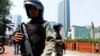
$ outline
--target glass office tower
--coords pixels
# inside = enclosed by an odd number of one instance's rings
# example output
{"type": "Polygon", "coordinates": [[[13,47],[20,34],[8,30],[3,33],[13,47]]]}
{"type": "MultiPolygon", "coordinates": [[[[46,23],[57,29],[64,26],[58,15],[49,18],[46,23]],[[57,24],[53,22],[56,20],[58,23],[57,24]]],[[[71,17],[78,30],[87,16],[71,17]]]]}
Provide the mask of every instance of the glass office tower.
{"type": "Polygon", "coordinates": [[[20,15],[14,15],[14,30],[15,32],[16,28],[19,28],[17,27],[21,24],[22,18],[22,16],[20,15]]]}
{"type": "Polygon", "coordinates": [[[61,23],[63,26],[61,33],[62,33],[63,37],[67,37],[68,35],[68,31],[70,28],[70,4],[69,0],[63,0],[65,1],[61,1],[59,4],[58,9],[58,23],[61,23]]]}

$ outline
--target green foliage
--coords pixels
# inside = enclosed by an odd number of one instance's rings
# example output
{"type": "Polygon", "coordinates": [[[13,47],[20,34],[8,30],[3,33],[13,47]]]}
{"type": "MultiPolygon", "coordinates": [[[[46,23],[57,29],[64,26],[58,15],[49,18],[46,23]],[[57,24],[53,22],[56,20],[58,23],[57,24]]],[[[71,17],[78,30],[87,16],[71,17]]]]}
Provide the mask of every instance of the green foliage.
{"type": "Polygon", "coordinates": [[[71,39],[67,39],[64,41],[69,42],[76,42],[76,40],[71,39]]]}
{"type": "Polygon", "coordinates": [[[0,0],[0,19],[5,18],[8,14],[9,16],[9,12],[11,4],[10,0],[0,0]]]}
{"type": "Polygon", "coordinates": [[[100,40],[96,39],[78,39],[75,41],[80,42],[92,43],[100,43],[100,40]]]}
{"type": "Polygon", "coordinates": [[[70,42],[78,42],[89,43],[100,43],[100,38],[96,39],[73,39],[75,40],[69,39],[71,40],[66,39],[65,41],[70,42]]]}
{"type": "Polygon", "coordinates": [[[11,30],[13,25],[12,24],[11,19],[10,21],[11,17],[9,17],[10,13],[8,12],[10,12],[10,8],[12,4],[10,1],[11,0],[0,0],[0,35],[3,35],[4,37],[6,30],[7,27],[10,31],[11,30]]]}

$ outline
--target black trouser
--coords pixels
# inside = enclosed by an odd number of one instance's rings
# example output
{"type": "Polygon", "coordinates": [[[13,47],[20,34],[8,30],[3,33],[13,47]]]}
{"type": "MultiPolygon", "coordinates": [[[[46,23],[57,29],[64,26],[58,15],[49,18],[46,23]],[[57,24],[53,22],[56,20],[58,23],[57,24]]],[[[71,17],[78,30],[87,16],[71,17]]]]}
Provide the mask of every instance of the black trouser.
{"type": "MultiPolygon", "coordinates": [[[[42,56],[40,55],[44,52],[40,51],[42,52],[35,52],[40,50],[37,50],[33,52],[33,56],[42,56]]],[[[30,55],[26,55],[26,54],[25,50],[20,50],[22,51],[21,55],[24,56],[32,56],[30,55]]]]}
{"type": "Polygon", "coordinates": [[[14,44],[14,53],[15,55],[20,53],[19,52],[20,48],[19,50],[20,46],[18,44],[14,44]]]}
{"type": "MultiPolygon", "coordinates": [[[[33,53],[33,56],[41,56],[41,53],[33,53]]],[[[21,55],[24,56],[28,56],[24,54],[23,54],[21,55]]],[[[27,55],[29,56],[31,56],[31,55],[27,55]]]]}
{"type": "Polygon", "coordinates": [[[62,44],[58,43],[57,42],[55,46],[56,56],[63,56],[63,48],[62,44]]]}

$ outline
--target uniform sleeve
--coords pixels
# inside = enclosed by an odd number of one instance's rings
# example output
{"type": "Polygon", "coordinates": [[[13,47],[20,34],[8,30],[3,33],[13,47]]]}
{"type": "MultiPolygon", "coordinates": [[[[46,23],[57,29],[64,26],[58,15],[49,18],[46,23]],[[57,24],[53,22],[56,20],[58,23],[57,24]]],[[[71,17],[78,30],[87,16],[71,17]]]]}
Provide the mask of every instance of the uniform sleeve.
{"type": "Polygon", "coordinates": [[[50,25],[48,23],[46,26],[46,45],[43,53],[42,56],[51,56],[51,55],[55,48],[55,36],[51,30],[50,25]]]}
{"type": "Polygon", "coordinates": [[[52,31],[50,26],[49,23],[46,25],[46,37],[47,41],[51,40],[52,39],[55,39],[55,35],[54,35],[53,31],[52,31]],[[49,39],[49,38],[50,38],[50,39],[49,39]]]}

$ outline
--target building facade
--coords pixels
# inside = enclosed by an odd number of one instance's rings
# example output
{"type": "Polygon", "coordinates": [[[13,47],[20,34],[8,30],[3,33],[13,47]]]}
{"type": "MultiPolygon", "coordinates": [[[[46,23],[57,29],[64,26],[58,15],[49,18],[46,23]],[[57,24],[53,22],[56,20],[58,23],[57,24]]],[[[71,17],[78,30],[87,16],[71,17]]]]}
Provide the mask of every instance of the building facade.
{"type": "Polygon", "coordinates": [[[68,32],[68,37],[71,39],[86,39],[91,38],[90,35],[91,29],[90,29],[86,27],[81,26],[77,26],[73,25],[71,28],[71,30],[72,31],[68,32]]]}
{"type": "Polygon", "coordinates": [[[95,27],[94,32],[94,37],[96,38],[100,38],[100,27],[95,27]]]}
{"type": "Polygon", "coordinates": [[[22,18],[22,16],[20,15],[14,15],[14,30],[15,32],[16,28],[19,28],[17,27],[21,24],[22,18]]]}

